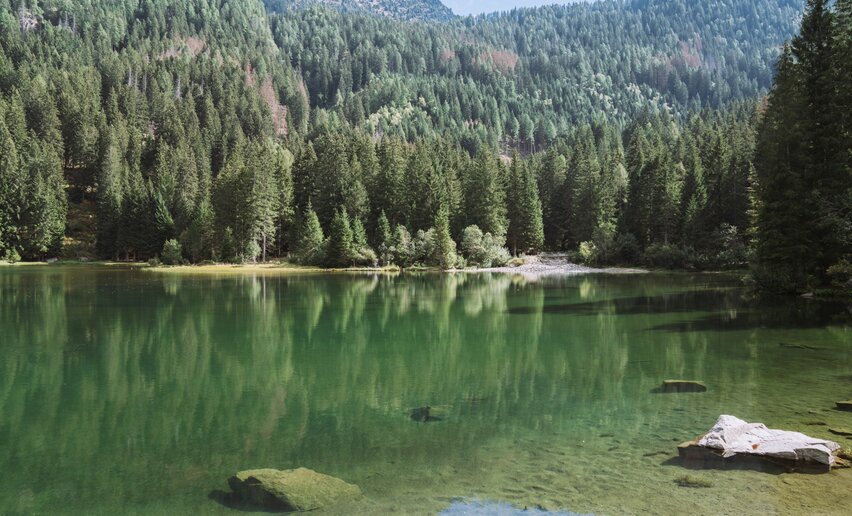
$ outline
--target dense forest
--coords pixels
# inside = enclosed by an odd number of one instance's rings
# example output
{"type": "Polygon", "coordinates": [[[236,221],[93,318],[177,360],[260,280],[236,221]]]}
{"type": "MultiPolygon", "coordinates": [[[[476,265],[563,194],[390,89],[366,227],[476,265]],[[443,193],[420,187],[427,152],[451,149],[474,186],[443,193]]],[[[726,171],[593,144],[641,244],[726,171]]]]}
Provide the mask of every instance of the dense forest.
{"type": "Polygon", "coordinates": [[[777,291],[797,291],[830,281],[852,290],[852,154],[852,0],[809,0],[799,33],[784,49],[778,64],[776,78],[760,128],[756,152],[758,194],[756,203],[755,278],[760,284],[777,291]]]}
{"type": "MultiPolygon", "coordinates": [[[[690,112],[724,107],[733,101],[755,99],[769,88],[781,44],[793,34],[802,5],[800,1],[716,2],[637,0],[629,2],[597,2],[527,9],[439,24],[404,23],[377,17],[354,16],[327,9],[287,10],[270,18],[273,35],[282,54],[302,76],[311,101],[314,125],[350,123],[381,134],[396,134],[409,140],[439,136],[460,141],[471,154],[484,144],[489,147],[516,146],[526,151],[542,150],[558,136],[572,132],[576,123],[605,119],[625,125],[643,111],[667,112],[683,121],[690,112]]],[[[279,4],[267,0],[274,10],[279,4]]]]}
{"type": "Polygon", "coordinates": [[[514,255],[564,249],[589,264],[638,263],[663,267],[720,268],[756,263],[755,278],[780,290],[795,290],[842,275],[850,244],[849,136],[850,32],[849,2],[809,1],[800,34],[782,51],[801,14],[799,1],[704,2],[642,0],[546,7],[437,23],[416,23],[272,1],[52,0],[0,0],[0,255],[9,261],[65,257],[202,262],[209,260],[237,262],[283,258],[328,266],[392,264],[450,266],[506,264],[514,255]],[[761,99],[772,83],[776,61],[778,76],[768,100],[761,99]]]}
{"type": "Polygon", "coordinates": [[[392,18],[405,21],[447,21],[454,18],[453,11],[438,0],[263,0],[269,8],[281,13],[287,10],[296,10],[314,5],[327,5],[347,14],[370,14],[392,18]]]}

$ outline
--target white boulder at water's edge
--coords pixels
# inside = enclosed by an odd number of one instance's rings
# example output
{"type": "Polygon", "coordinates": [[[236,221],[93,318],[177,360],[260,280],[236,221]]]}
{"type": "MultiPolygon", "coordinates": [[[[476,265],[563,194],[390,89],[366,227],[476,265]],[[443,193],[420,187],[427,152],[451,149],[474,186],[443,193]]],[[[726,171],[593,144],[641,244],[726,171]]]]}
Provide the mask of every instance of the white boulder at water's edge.
{"type": "Polygon", "coordinates": [[[831,467],[836,463],[835,453],[841,448],[838,443],[808,436],[799,432],[771,429],[760,423],[749,423],[731,415],[721,415],[711,430],[697,441],[698,446],[721,451],[724,458],[740,455],[762,456],[792,461],[815,462],[831,467]]]}

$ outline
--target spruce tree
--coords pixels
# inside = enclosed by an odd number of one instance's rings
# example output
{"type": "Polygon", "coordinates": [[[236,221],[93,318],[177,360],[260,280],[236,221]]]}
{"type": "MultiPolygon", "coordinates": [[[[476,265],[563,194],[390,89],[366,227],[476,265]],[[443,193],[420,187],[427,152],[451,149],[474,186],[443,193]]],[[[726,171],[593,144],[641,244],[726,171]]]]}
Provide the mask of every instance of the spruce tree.
{"type": "Polygon", "coordinates": [[[827,268],[838,260],[843,252],[842,237],[848,230],[838,217],[837,193],[843,191],[848,187],[849,175],[839,156],[841,134],[835,92],[837,88],[848,88],[848,85],[840,86],[835,84],[836,70],[834,47],[834,16],[828,7],[829,0],[808,0],[800,31],[792,43],[792,52],[799,70],[803,99],[807,107],[803,112],[804,131],[801,135],[806,145],[803,163],[802,185],[806,190],[801,191],[806,208],[812,215],[811,231],[816,245],[810,249],[814,260],[810,273],[821,277],[827,268]]]}
{"type": "Polygon", "coordinates": [[[406,161],[404,149],[401,143],[391,138],[386,138],[380,143],[378,155],[379,162],[377,174],[373,178],[370,185],[370,193],[371,205],[375,214],[384,213],[391,223],[398,223],[403,221],[402,206],[403,178],[405,177],[406,161]]]}
{"type": "Polygon", "coordinates": [[[111,129],[104,123],[101,127],[101,134],[99,144],[99,154],[100,158],[97,171],[97,245],[98,253],[103,257],[113,259],[118,258],[118,235],[124,198],[123,162],[111,129]]]}
{"type": "Polygon", "coordinates": [[[443,206],[439,209],[435,218],[434,227],[435,232],[433,238],[433,252],[432,261],[439,267],[446,270],[455,266],[456,258],[456,246],[450,234],[450,229],[448,208],[443,206]]]}
{"type": "Polygon", "coordinates": [[[538,194],[538,186],[534,175],[526,164],[515,154],[510,171],[510,187],[507,193],[508,200],[509,222],[508,239],[514,254],[540,251],[544,243],[544,236],[541,205],[538,194]]]}
{"type": "Polygon", "coordinates": [[[598,219],[598,190],[601,172],[597,153],[590,126],[584,126],[574,146],[573,158],[569,171],[572,183],[570,218],[567,224],[570,247],[574,247],[581,242],[590,240],[598,219]]]}
{"type": "Polygon", "coordinates": [[[467,220],[466,225],[476,225],[485,233],[490,233],[501,241],[505,238],[507,226],[505,204],[505,194],[498,167],[495,157],[483,149],[468,169],[465,188],[465,201],[467,220]]]}
{"type": "Polygon", "coordinates": [[[296,210],[305,210],[309,204],[313,205],[316,195],[316,168],[317,157],[312,143],[308,142],[300,151],[293,167],[293,193],[294,203],[296,210]]]}
{"type": "Polygon", "coordinates": [[[702,164],[695,141],[691,134],[686,134],[680,162],[684,168],[685,173],[683,186],[681,192],[680,203],[682,215],[681,225],[682,231],[681,239],[686,246],[694,248],[699,247],[706,237],[705,232],[706,227],[704,217],[707,199],[707,188],[702,164]]]}
{"type": "Polygon", "coordinates": [[[57,256],[61,250],[61,240],[65,230],[67,209],[67,199],[65,191],[60,158],[51,146],[41,144],[35,139],[29,141],[26,151],[26,164],[24,189],[26,193],[21,214],[20,230],[21,238],[21,255],[25,260],[41,259],[48,255],[57,256]]]}
{"type": "Polygon", "coordinates": [[[306,211],[302,218],[299,230],[299,239],[296,248],[297,258],[304,263],[318,263],[322,258],[323,246],[325,239],[321,225],[315,211],[314,212],[310,203],[306,206],[306,211]]]}
{"type": "Polygon", "coordinates": [[[425,144],[419,144],[410,157],[405,179],[405,192],[404,196],[407,215],[406,218],[407,226],[414,230],[425,229],[429,228],[433,223],[435,214],[441,205],[446,204],[446,187],[433,162],[430,150],[425,144]]]}
{"type": "Polygon", "coordinates": [[[542,206],[542,218],[543,222],[546,248],[555,249],[561,247],[565,234],[565,215],[569,212],[570,206],[563,191],[565,185],[567,164],[565,158],[560,154],[555,146],[551,146],[546,152],[538,175],[539,195],[542,206]]]}
{"type": "Polygon", "coordinates": [[[383,245],[390,246],[392,235],[390,223],[383,210],[382,210],[379,216],[377,224],[377,229],[375,242],[377,247],[383,245]]]}
{"type": "Polygon", "coordinates": [[[650,228],[651,216],[650,209],[651,189],[653,177],[659,164],[658,159],[654,154],[646,137],[641,129],[632,134],[626,156],[628,176],[628,198],[621,222],[623,228],[622,232],[632,234],[642,249],[650,243],[650,228]]]}
{"type": "Polygon", "coordinates": [[[345,207],[342,207],[335,211],[330,227],[325,260],[326,265],[330,267],[346,267],[352,265],[356,257],[353,231],[345,207]]]}
{"type": "Polygon", "coordinates": [[[18,255],[20,245],[18,231],[18,227],[21,207],[23,203],[23,178],[21,172],[21,166],[17,149],[4,120],[0,116],[0,260],[7,256],[18,255]]]}
{"type": "Polygon", "coordinates": [[[365,227],[359,218],[353,218],[351,223],[353,239],[353,248],[358,255],[369,248],[367,233],[365,227]]]}
{"type": "Polygon", "coordinates": [[[755,160],[759,185],[759,210],[757,216],[755,260],[755,277],[764,287],[775,290],[794,291],[803,287],[808,273],[812,269],[814,244],[809,227],[811,215],[803,198],[807,190],[803,172],[805,165],[803,135],[805,130],[802,113],[805,108],[805,101],[799,85],[798,72],[789,47],[785,45],[784,50],[779,60],[775,82],[760,130],[755,160]]]}

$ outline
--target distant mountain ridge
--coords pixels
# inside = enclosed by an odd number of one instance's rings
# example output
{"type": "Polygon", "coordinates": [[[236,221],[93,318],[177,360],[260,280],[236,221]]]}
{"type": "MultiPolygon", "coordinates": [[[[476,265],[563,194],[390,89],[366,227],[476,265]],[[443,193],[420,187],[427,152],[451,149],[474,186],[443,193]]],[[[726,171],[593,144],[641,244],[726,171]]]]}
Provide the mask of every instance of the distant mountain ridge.
{"type": "Polygon", "coordinates": [[[452,10],[438,0],[264,0],[264,4],[270,11],[279,12],[294,8],[305,7],[318,4],[333,7],[342,11],[377,15],[404,21],[447,21],[456,17],[452,10]]]}

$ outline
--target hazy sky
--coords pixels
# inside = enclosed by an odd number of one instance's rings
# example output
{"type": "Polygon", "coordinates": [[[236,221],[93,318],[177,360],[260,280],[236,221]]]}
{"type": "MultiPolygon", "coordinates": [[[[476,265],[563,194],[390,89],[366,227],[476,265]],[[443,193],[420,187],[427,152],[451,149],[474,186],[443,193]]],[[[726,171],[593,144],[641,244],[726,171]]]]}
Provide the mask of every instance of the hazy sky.
{"type": "Polygon", "coordinates": [[[467,15],[510,10],[515,7],[529,7],[553,4],[564,4],[582,0],[440,0],[446,5],[451,8],[454,13],[462,16],[467,15]]]}

